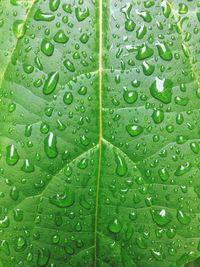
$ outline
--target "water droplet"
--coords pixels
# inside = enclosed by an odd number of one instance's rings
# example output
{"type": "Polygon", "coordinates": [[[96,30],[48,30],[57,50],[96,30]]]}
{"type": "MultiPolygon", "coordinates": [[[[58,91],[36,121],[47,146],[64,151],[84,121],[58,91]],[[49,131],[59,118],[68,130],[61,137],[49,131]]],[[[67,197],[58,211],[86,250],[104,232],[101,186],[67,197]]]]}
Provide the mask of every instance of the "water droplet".
{"type": "Polygon", "coordinates": [[[57,194],[54,196],[50,198],[50,203],[53,203],[51,204],[58,206],[56,207],[64,208],[69,207],[73,205],[75,201],[75,194],[74,192],[67,189],[66,189],[64,193],[62,194],[57,194]]]}
{"type": "Polygon", "coordinates": [[[132,124],[134,125],[130,125],[126,126],[126,129],[130,136],[135,137],[139,135],[143,132],[143,127],[139,126],[141,125],[132,124]]]}
{"type": "Polygon", "coordinates": [[[133,20],[129,19],[130,20],[126,20],[125,23],[125,29],[130,32],[132,32],[135,28],[135,22],[133,20]]]}
{"type": "Polygon", "coordinates": [[[136,32],[136,35],[138,39],[142,39],[145,35],[147,33],[147,29],[145,25],[143,25],[139,27],[136,32]]]}
{"type": "Polygon", "coordinates": [[[188,162],[184,163],[186,164],[181,165],[176,169],[175,174],[177,176],[181,176],[185,174],[190,171],[191,167],[191,164],[188,162]]]}
{"type": "Polygon", "coordinates": [[[13,187],[10,192],[10,195],[12,199],[16,201],[19,197],[19,192],[16,187],[13,187]]]}
{"type": "Polygon", "coordinates": [[[81,145],[82,143],[84,146],[88,146],[90,143],[90,139],[88,138],[84,135],[83,134],[80,138],[81,145]]]}
{"type": "Polygon", "coordinates": [[[86,44],[87,43],[89,39],[89,35],[88,34],[84,34],[80,37],[80,41],[84,44],[86,44]]]}
{"type": "Polygon", "coordinates": [[[73,94],[70,92],[66,92],[63,97],[63,101],[66,105],[70,105],[73,101],[73,94]]]}
{"type": "Polygon", "coordinates": [[[173,56],[171,51],[168,46],[165,42],[161,43],[162,42],[157,42],[156,44],[158,51],[159,55],[163,60],[168,61],[172,60],[173,56]]]}
{"type": "Polygon", "coordinates": [[[142,12],[138,11],[137,10],[137,14],[142,18],[143,18],[144,21],[148,23],[150,23],[152,20],[152,18],[149,11],[140,11],[142,12]]]}
{"type": "Polygon", "coordinates": [[[182,224],[187,225],[190,223],[191,219],[191,218],[182,211],[180,210],[178,210],[177,213],[177,217],[178,221],[182,224]]]}
{"type": "Polygon", "coordinates": [[[186,4],[182,3],[179,3],[179,14],[186,14],[188,12],[188,8],[186,4]]]}
{"type": "Polygon", "coordinates": [[[6,148],[7,149],[6,160],[7,164],[12,166],[16,164],[17,163],[19,159],[19,155],[17,151],[17,150],[14,145],[11,145],[6,148]]]}
{"type": "Polygon", "coordinates": [[[17,236],[16,243],[16,248],[15,246],[16,251],[22,252],[26,247],[26,240],[23,236],[19,236],[18,238],[17,236]]]}
{"type": "Polygon", "coordinates": [[[148,47],[146,43],[144,43],[139,47],[137,48],[137,52],[136,59],[139,60],[143,60],[148,58],[152,56],[154,52],[152,48],[148,47]]]}
{"type": "Polygon", "coordinates": [[[73,62],[68,59],[67,58],[64,62],[63,61],[64,65],[66,68],[67,69],[71,72],[75,72],[75,68],[73,62]]]}
{"type": "Polygon", "coordinates": [[[145,61],[144,61],[142,65],[143,71],[146,76],[148,76],[152,75],[155,69],[155,66],[153,65],[151,65],[145,61]]]}
{"type": "Polygon", "coordinates": [[[66,36],[63,30],[59,30],[55,35],[53,39],[55,42],[64,44],[68,42],[69,38],[70,37],[66,36]]]}
{"type": "Polygon", "coordinates": [[[169,104],[171,102],[172,96],[172,89],[173,85],[172,81],[168,79],[164,79],[162,80],[157,77],[156,77],[155,81],[152,84],[149,89],[150,89],[150,91],[151,95],[162,102],[166,104],[169,104]]]}
{"type": "Polygon", "coordinates": [[[1,251],[8,256],[10,255],[10,250],[8,242],[6,240],[2,240],[0,244],[0,251],[1,251]]]}
{"type": "Polygon", "coordinates": [[[116,169],[116,173],[120,176],[124,176],[127,172],[127,167],[126,163],[124,159],[119,153],[115,153],[115,160],[117,165],[116,169]]]}
{"type": "Polygon", "coordinates": [[[129,104],[132,104],[136,102],[138,98],[138,93],[135,91],[131,91],[126,88],[124,88],[124,90],[123,97],[125,101],[129,104]]]}
{"type": "Polygon", "coordinates": [[[86,169],[88,165],[88,159],[84,158],[76,165],[81,169],[86,169]]]}
{"type": "Polygon", "coordinates": [[[78,21],[80,22],[84,20],[90,15],[89,10],[88,8],[81,9],[80,7],[76,7],[75,10],[75,14],[78,21]]]}
{"type": "Polygon", "coordinates": [[[196,142],[191,142],[190,145],[191,150],[196,154],[200,153],[199,152],[199,144],[196,142]]]}
{"type": "Polygon", "coordinates": [[[38,250],[38,252],[37,265],[42,267],[47,266],[50,256],[50,252],[49,249],[45,248],[42,248],[38,250]]]}
{"type": "Polygon", "coordinates": [[[54,132],[50,132],[48,136],[45,138],[44,143],[44,150],[47,156],[52,159],[56,157],[57,157],[58,153],[57,148],[57,139],[55,135],[52,133],[54,132]]]}
{"type": "Polygon", "coordinates": [[[166,18],[169,18],[171,12],[171,8],[169,2],[167,0],[163,0],[165,1],[162,1],[161,5],[163,13],[166,18]]]}
{"type": "Polygon", "coordinates": [[[79,94],[82,95],[86,95],[87,93],[87,87],[85,86],[81,86],[78,91],[79,94]]]}
{"type": "Polygon", "coordinates": [[[160,124],[164,119],[164,111],[160,109],[157,109],[153,111],[152,118],[153,120],[156,124],[160,124]]]}
{"type": "Polygon", "coordinates": [[[25,159],[24,163],[21,169],[23,171],[27,173],[35,172],[34,171],[35,169],[33,163],[32,165],[28,159],[25,159]]]}
{"type": "Polygon", "coordinates": [[[55,11],[59,8],[60,2],[60,0],[50,0],[49,2],[49,6],[50,10],[54,12],[55,11]]]}
{"type": "Polygon", "coordinates": [[[55,17],[53,14],[49,13],[44,13],[39,9],[35,12],[34,19],[37,21],[52,21],[56,18],[55,17]]]}
{"type": "Polygon", "coordinates": [[[160,226],[164,226],[168,224],[172,219],[172,215],[167,211],[164,209],[152,209],[151,212],[152,218],[156,224],[157,223],[160,226]]]}
{"type": "Polygon", "coordinates": [[[9,226],[10,222],[8,217],[6,216],[2,219],[0,219],[0,229],[5,228],[7,228],[9,226]]]}
{"type": "Polygon", "coordinates": [[[15,35],[18,39],[21,39],[24,35],[26,31],[26,29],[25,22],[22,20],[16,20],[13,24],[13,31],[15,35]]]}
{"type": "Polygon", "coordinates": [[[70,14],[72,13],[72,11],[71,4],[63,4],[62,7],[64,11],[70,14]]]}
{"type": "Polygon", "coordinates": [[[160,251],[152,249],[151,252],[153,257],[158,261],[163,261],[163,257],[160,251]]]}
{"type": "Polygon", "coordinates": [[[162,181],[167,181],[169,177],[169,174],[167,170],[165,169],[167,168],[163,168],[159,170],[159,175],[162,181]]]}
{"type": "Polygon", "coordinates": [[[29,74],[33,72],[34,71],[34,67],[28,64],[23,64],[23,68],[26,73],[29,74]]]}
{"type": "Polygon", "coordinates": [[[17,208],[16,207],[13,211],[13,216],[15,221],[22,221],[23,219],[23,211],[21,209],[17,208]]]}
{"type": "Polygon", "coordinates": [[[122,227],[120,221],[119,222],[118,218],[116,218],[110,222],[108,226],[109,231],[115,234],[119,233],[121,231],[122,227]]]}
{"type": "Polygon", "coordinates": [[[50,42],[48,38],[44,38],[42,41],[41,46],[41,51],[47,56],[51,56],[53,54],[54,50],[54,45],[50,42]]]}
{"type": "Polygon", "coordinates": [[[59,80],[59,73],[57,72],[51,72],[48,76],[47,80],[45,82],[43,89],[43,93],[46,95],[50,94],[55,90],[59,80]]]}

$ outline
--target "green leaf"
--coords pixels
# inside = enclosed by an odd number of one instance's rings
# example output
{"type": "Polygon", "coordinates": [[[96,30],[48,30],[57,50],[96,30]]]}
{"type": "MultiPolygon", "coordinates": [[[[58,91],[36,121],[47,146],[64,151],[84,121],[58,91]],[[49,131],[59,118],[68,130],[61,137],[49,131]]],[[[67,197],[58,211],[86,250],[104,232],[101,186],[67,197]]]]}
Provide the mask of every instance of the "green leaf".
{"type": "Polygon", "coordinates": [[[7,1],[1,0],[0,5],[0,207],[0,267],[31,266],[67,267],[69,266],[166,267],[199,266],[200,246],[200,166],[199,147],[200,129],[199,125],[200,81],[200,53],[199,49],[200,13],[200,1],[176,0],[139,1],[79,0],[72,1],[56,0],[13,0],[7,1]]]}

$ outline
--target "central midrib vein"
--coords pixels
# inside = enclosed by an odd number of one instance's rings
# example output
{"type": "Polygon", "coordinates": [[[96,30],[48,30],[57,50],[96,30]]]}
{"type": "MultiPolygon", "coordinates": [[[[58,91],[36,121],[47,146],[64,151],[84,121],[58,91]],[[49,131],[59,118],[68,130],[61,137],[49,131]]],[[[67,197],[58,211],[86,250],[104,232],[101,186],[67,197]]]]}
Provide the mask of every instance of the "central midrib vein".
{"type": "Polygon", "coordinates": [[[97,243],[98,221],[98,217],[99,207],[98,209],[99,203],[99,193],[100,181],[101,169],[102,149],[102,122],[102,69],[103,61],[102,63],[103,53],[103,41],[102,43],[103,37],[102,38],[103,33],[103,29],[102,26],[103,22],[102,18],[103,14],[103,8],[103,4],[102,0],[99,0],[99,49],[99,155],[98,168],[98,172],[96,186],[96,196],[95,215],[94,235],[94,266],[96,267],[97,265],[97,243]]]}

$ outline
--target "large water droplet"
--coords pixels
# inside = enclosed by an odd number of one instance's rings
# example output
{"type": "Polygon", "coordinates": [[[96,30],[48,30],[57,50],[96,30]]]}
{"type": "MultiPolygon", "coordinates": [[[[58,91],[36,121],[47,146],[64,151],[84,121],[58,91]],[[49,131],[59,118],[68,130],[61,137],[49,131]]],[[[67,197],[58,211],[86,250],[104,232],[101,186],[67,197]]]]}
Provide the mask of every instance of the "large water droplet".
{"type": "Polygon", "coordinates": [[[131,91],[126,88],[124,88],[124,90],[123,97],[125,101],[129,104],[132,104],[136,102],[138,98],[138,93],[135,91],[131,91]]]}
{"type": "Polygon", "coordinates": [[[126,128],[127,132],[131,135],[129,136],[135,137],[139,135],[143,132],[143,127],[139,126],[141,125],[132,124],[134,125],[130,125],[126,126],[126,128]]]}
{"type": "Polygon", "coordinates": [[[45,82],[43,89],[43,93],[46,95],[51,94],[55,89],[58,83],[59,77],[59,73],[57,72],[51,72],[48,76],[47,80],[45,82]]]}
{"type": "Polygon", "coordinates": [[[42,41],[41,46],[41,51],[47,56],[51,56],[53,54],[54,50],[54,45],[50,42],[48,38],[44,38],[42,41]]]}
{"type": "Polygon", "coordinates": [[[68,59],[66,59],[63,63],[66,68],[67,69],[71,72],[75,72],[75,68],[73,62],[68,59]]]}
{"type": "Polygon", "coordinates": [[[75,9],[75,13],[76,17],[79,22],[84,20],[90,15],[89,10],[88,8],[81,9],[80,7],[76,7],[75,9]]]}
{"type": "Polygon", "coordinates": [[[55,135],[54,136],[53,132],[49,132],[51,133],[45,138],[44,143],[44,150],[47,156],[52,159],[56,157],[57,157],[58,153],[57,148],[57,139],[55,135]]]}
{"type": "Polygon", "coordinates": [[[51,21],[55,19],[55,16],[53,14],[49,13],[44,13],[39,9],[35,12],[34,19],[37,21],[51,21]]]}
{"type": "Polygon", "coordinates": [[[74,191],[66,190],[65,191],[63,194],[57,194],[54,196],[50,198],[50,202],[58,207],[63,208],[69,207],[73,205],[75,201],[75,195],[74,191]]]}
{"type": "Polygon", "coordinates": [[[124,176],[127,172],[127,167],[126,163],[124,159],[120,154],[116,153],[115,154],[115,160],[117,165],[116,169],[116,173],[120,176],[124,176]]]}
{"type": "Polygon", "coordinates": [[[110,222],[108,226],[108,228],[110,231],[111,232],[115,234],[119,233],[121,231],[122,227],[120,221],[119,222],[118,218],[116,218],[110,222]]]}
{"type": "Polygon", "coordinates": [[[16,20],[13,24],[13,31],[15,35],[18,39],[20,39],[24,36],[26,29],[25,22],[22,20],[16,20]]]}
{"type": "Polygon", "coordinates": [[[191,219],[191,218],[182,211],[180,210],[178,210],[177,213],[177,217],[178,221],[182,224],[187,225],[190,223],[191,219]]]}
{"type": "Polygon", "coordinates": [[[64,44],[68,42],[69,38],[68,35],[67,37],[63,30],[59,30],[55,35],[53,39],[55,42],[64,44]]]}
{"type": "Polygon", "coordinates": [[[157,42],[156,44],[158,51],[159,55],[163,60],[168,61],[172,60],[173,56],[171,51],[168,46],[165,42],[161,43],[162,42],[157,42]]]}
{"type": "Polygon", "coordinates": [[[176,169],[175,174],[176,176],[180,176],[185,174],[190,171],[191,167],[191,164],[188,162],[184,163],[186,164],[181,165],[176,169]]]}
{"type": "Polygon", "coordinates": [[[172,215],[167,211],[164,209],[152,209],[151,212],[152,217],[155,222],[160,226],[164,226],[168,224],[172,219],[172,215]]]}
{"type": "Polygon", "coordinates": [[[164,79],[162,80],[157,77],[156,77],[155,81],[152,84],[149,89],[150,89],[150,91],[151,95],[162,102],[166,104],[169,104],[171,102],[172,96],[172,89],[173,85],[172,81],[168,79],[164,79]]]}
{"type": "Polygon", "coordinates": [[[146,43],[143,43],[139,48],[138,46],[136,58],[138,60],[143,60],[148,58],[152,56],[154,52],[152,48],[148,47],[146,43]]]}
{"type": "Polygon", "coordinates": [[[7,164],[12,166],[16,164],[17,163],[19,159],[19,155],[17,151],[17,150],[14,145],[11,145],[7,147],[6,160],[7,164]]]}

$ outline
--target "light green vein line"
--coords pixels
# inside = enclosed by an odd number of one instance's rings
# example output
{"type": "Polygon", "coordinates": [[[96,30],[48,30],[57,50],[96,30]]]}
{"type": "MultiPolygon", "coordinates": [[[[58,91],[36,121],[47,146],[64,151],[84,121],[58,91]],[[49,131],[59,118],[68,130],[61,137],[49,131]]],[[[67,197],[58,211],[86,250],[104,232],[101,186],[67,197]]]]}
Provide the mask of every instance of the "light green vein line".
{"type": "Polygon", "coordinates": [[[94,234],[94,266],[97,267],[97,257],[98,259],[97,250],[97,240],[98,220],[98,215],[99,209],[98,211],[99,197],[100,177],[101,173],[101,169],[102,151],[102,135],[103,137],[102,130],[102,59],[103,53],[102,44],[103,46],[102,39],[102,32],[103,34],[102,25],[102,7],[103,3],[102,0],[99,0],[99,153],[98,172],[96,188],[96,196],[95,215],[94,234]]]}

